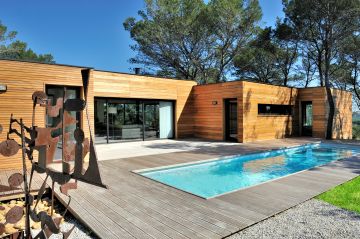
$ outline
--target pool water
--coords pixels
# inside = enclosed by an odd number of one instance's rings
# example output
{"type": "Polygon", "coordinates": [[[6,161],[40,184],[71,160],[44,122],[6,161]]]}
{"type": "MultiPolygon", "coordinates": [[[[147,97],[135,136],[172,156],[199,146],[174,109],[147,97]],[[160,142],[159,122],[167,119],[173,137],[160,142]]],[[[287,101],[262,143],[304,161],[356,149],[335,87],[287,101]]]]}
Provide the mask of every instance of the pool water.
{"type": "Polygon", "coordinates": [[[142,175],[149,178],[204,198],[209,198],[240,189],[259,184],[264,182],[318,166],[326,164],[332,161],[350,157],[360,152],[360,148],[339,145],[318,143],[319,144],[310,144],[297,147],[276,150],[252,154],[229,157],[187,165],[175,166],[153,170],[149,170],[138,172],[142,175]]]}

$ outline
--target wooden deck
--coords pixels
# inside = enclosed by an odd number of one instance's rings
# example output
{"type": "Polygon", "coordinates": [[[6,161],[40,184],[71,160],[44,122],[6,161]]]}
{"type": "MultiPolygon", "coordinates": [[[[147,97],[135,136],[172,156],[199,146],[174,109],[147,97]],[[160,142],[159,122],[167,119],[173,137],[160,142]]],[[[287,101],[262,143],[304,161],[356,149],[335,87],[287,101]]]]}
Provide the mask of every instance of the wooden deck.
{"type": "MultiPolygon", "coordinates": [[[[16,188],[11,188],[8,183],[8,179],[12,174],[17,173],[21,173],[22,175],[22,170],[1,170],[0,173],[0,201],[4,201],[9,200],[16,199],[24,197],[23,189],[23,185],[20,186],[16,188]]],[[[41,186],[43,182],[42,178],[39,174],[35,173],[34,176],[31,188],[31,192],[33,195],[37,195],[37,193],[41,186]]],[[[28,180],[30,178],[29,174],[28,176],[28,180]]]]}
{"type": "MultiPolygon", "coordinates": [[[[198,197],[156,182],[133,173],[130,171],[147,168],[188,162],[213,158],[221,156],[252,152],[259,150],[270,149],[308,142],[303,140],[288,139],[265,142],[242,144],[235,146],[216,148],[202,148],[188,152],[181,152],[105,161],[100,162],[103,179],[108,186],[108,190],[80,183],[77,190],[71,191],[72,201],[70,205],[70,211],[96,234],[102,238],[223,238],[262,220],[296,205],[317,195],[360,174],[360,160],[356,158],[351,158],[288,176],[277,180],[207,200],[198,197]]],[[[57,191],[56,195],[59,199],[67,202],[67,198],[62,195],[57,191]]]]}

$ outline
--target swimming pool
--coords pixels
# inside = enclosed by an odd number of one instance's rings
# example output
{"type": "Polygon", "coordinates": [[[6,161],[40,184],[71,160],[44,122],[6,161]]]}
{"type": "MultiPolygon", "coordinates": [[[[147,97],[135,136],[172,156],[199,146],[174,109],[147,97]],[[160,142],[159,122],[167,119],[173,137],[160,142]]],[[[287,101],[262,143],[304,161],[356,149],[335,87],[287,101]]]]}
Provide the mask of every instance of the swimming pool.
{"type": "Polygon", "coordinates": [[[164,168],[149,170],[145,170],[137,172],[143,176],[204,198],[209,198],[262,183],[271,180],[314,167],[326,164],[332,161],[350,157],[360,152],[359,148],[355,147],[331,144],[317,143],[315,144],[309,144],[296,147],[288,148],[245,155],[240,155],[184,165],[177,165],[164,168]]]}

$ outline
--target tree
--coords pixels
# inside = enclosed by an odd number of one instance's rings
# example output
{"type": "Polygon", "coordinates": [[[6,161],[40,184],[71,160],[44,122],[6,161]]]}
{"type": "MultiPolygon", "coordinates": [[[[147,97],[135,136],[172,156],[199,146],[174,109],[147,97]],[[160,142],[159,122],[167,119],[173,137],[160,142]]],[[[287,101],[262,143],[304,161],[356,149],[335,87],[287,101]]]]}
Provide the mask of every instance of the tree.
{"type": "Polygon", "coordinates": [[[213,34],[214,44],[210,45],[209,51],[213,57],[215,62],[213,68],[217,70],[216,79],[214,79],[218,82],[226,80],[226,74],[233,66],[233,61],[235,57],[250,41],[254,39],[258,30],[257,22],[261,19],[262,13],[258,1],[228,0],[211,0],[208,6],[209,10],[208,12],[210,20],[210,32],[213,34]]]}
{"type": "Polygon", "coordinates": [[[253,38],[257,23],[261,17],[261,11],[257,0],[213,0],[206,4],[201,0],[145,0],[146,7],[144,11],[139,11],[140,20],[136,20],[133,16],[124,21],[124,27],[130,34],[135,43],[131,48],[137,53],[136,57],[130,59],[130,63],[143,65],[147,68],[152,67],[159,74],[167,76],[196,80],[200,83],[224,81],[231,74],[234,56],[253,38]]]}
{"type": "Polygon", "coordinates": [[[294,73],[294,67],[298,58],[298,47],[299,41],[297,36],[293,29],[289,27],[286,21],[282,22],[278,19],[276,24],[276,28],[272,32],[272,36],[271,36],[273,44],[276,46],[276,50],[274,52],[274,56],[276,60],[276,66],[278,69],[280,77],[280,80],[284,86],[288,86],[289,81],[293,81],[298,80],[299,77],[298,74],[294,73]]]}
{"type": "Polygon", "coordinates": [[[247,50],[239,52],[235,59],[234,65],[237,69],[237,75],[242,78],[267,83],[288,86],[290,81],[294,81],[299,79],[299,75],[294,70],[296,62],[298,58],[298,42],[296,34],[294,34],[292,29],[287,25],[279,20],[278,18],[275,29],[268,27],[262,29],[255,39],[248,46],[247,50]]]}
{"type": "Polygon", "coordinates": [[[316,1],[310,0],[283,0],[285,15],[289,24],[296,32],[304,47],[310,55],[312,59],[317,62],[317,72],[321,85],[325,85],[329,107],[326,139],[332,139],[332,129],[335,107],[332,95],[330,78],[332,64],[336,61],[341,46],[347,38],[355,32],[359,30],[360,0],[320,0],[316,1]]]}
{"type": "Polygon", "coordinates": [[[53,56],[50,54],[36,54],[33,50],[28,47],[26,43],[19,40],[15,40],[17,35],[17,31],[8,31],[7,27],[0,22],[0,58],[5,59],[12,59],[25,60],[41,62],[50,63],[55,63],[53,56]]]}
{"type": "Polygon", "coordinates": [[[337,68],[338,68],[335,74],[334,80],[339,87],[353,92],[355,102],[360,109],[360,35],[354,34],[348,38],[342,46],[340,50],[340,56],[338,60],[337,68]]]}
{"type": "Polygon", "coordinates": [[[301,64],[296,67],[296,71],[298,71],[300,76],[300,80],[304,81],[303,82],[303,87],[305,88],[309,86],[309,84],[315,80],[316,65],[311,57],[308,52],[305,51],[300,54],[301,56],[301,64]]]}
{"type": "Polygon", "coordinates": [[[275,45],[271,41],[271,32],[272,34],[271,26],[262,30],[259,34],[256,39],[249,43],[248,47],[243,50],[236,56],[234,61],[234,65],[237,69],[237,76],[243,79],[265,83],[274,83],[278,80],[279,76],[279,72],[276,66],[277,60],[275,56],[277,50],[275,45]]]}

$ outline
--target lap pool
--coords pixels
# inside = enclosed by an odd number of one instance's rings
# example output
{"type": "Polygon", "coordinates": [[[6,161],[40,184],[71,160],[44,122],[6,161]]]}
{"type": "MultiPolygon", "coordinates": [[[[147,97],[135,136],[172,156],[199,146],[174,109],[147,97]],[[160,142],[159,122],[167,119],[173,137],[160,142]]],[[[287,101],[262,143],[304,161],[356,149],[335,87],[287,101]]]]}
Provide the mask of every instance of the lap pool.
{"type": "Polygon", "coordinates": [[[334,144],[317,143],[315,144],[309,144],[296,147],[275,150],[251,154],[227,157],[195,163],[183,165],[178,165],[155,169],[143,170],[137,173],[143,176],[198,196],[205,198],[209,198],[255,185],[271,180],[328,163],[337,160],[350,157],[360,153],[359,147],[334,144]]]}

